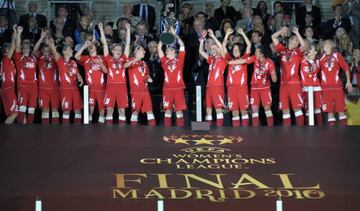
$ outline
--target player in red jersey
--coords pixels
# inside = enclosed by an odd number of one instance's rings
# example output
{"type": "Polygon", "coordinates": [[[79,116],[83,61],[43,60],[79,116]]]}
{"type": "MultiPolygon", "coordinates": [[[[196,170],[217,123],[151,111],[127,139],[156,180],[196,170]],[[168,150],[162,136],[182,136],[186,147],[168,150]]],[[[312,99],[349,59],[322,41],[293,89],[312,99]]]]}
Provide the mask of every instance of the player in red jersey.
{"type": "Polygon", "coordinates": [[[10,124],[14,122],[18,114],[18,103],[15,91],[15,82],[16,70],[12,58],[15,48],[16,35],[17,33],[15,26],[13,32],[12,40],[11,44],[7,43],[4,44],[2,49],[3,53],[3,57],[1,62],[0,77],[2,81],[2,85],[0,91],[0,93],[4,108],[7,117],[5,121],[6,124],[10,124]]]}
{"type": "Polygon", "coordinates": [[[236,31],[244,38],[246,45],[246,49],[244,55],[241,55],[241,45],[238,43],[236,43],[232,46],[231,55],[228,53],[227,48],[228,37],[233,33],[232,29],[227,30],[226,35],[224,39],[223,45],[223,49],[226,55],[226,58],[229,62],[227,80],[226,84],[228,92],[228,105],[229,109],[232,113],[232,126],[240,126],[240,122],[239,109],[241,112],[242,126],[249,126],[249,120],[248,109],[249,105],[248,82],[248,74],[247,65],[238,63],[241,59],[245,59],[250,56],[251,48],[251,43],[247,36],[241,28],[236,31]]]}
{"type": "Polygon", "coordinates": [[[79,61],[82,66],[83,64],[85,71],[85,77],[87,84],[89,87],[89,119],[90,123],[97,103],[100,115],[98,121],[101,123],[105,123],[105,108],[104,104],[105,92],[105,78],[104,73],[107,73],[107,69],[105,65],[104,57],[97,54],[97,49],[95,43],[91,41],[86,41],[84,45],[77,51],[75,55],[75,59],[79,61]],[[89,52],[89,56],[83,55],[82,54],[86,48],[89,52]]]}
{"type": "Polygon", "coordinates": [[[339,75],[340,69],[343,69],[346,75],[346,82],[345,87],[349,93],[352,91],[352,85],[350,79],[350,74],[348,65],[341,54],[335,51],[335,43],[331,40],[325,40],[322,45],[323,54],[320,60],[321,81],[321,85],[323,97],[323,112],[328,113],[328,125],[335,125],[336,120],[334,114],[338,113],[339,122],[343,125],[347,125],[347,118],[345,112],[345,101],[344,92],[342,88],[342,84],[339,75]]]}
{"type": "Polygon", "coordinates": [[[112,57],[109,53],[109,48],[104,33],[103,24],[99,24],[99,27],[101,35],[101,40],[103,47],[104,59],[108,68],[106,88],[104,103],[105,103],[107,113],[106,116],[106,124],[113,124],[113,115],[115,104],[117,104],[119,115],[119,124],[125,124],[126,122],[125,110],[128,106],[127,88],[126,81],[126,75],[124,65],[129,56],[131,39],[130,32],[130,24],[127,23],[126,26],[127,34],[126,39],[126,43],[123,54],[122,51],[122,45],[118,44],[113,44],[111,47],[112,57]]]}
{"type": "Polygon", "coordinates": [[[215,108],[216,112],[216,118],[217,116],[216,125],[219,126],[223,126],[223,108],[225,107],[224,102],[224,72],[226,68],[226,64],[225,53],[223,50],[222,45],[216,37],[210,28],[207,32],[203,32],[202,36],[200,38],[200,42],[199,51],[200,55],[206,59],[209,65],[209,69],[207,85],[206,92],[206,119],[210,124],[212,121],[212,109],[215,108]],[[210,49],[210,56],[204,49],[204,43],[205,37],[207,33],[216,43],[211,44],[210,49]]]}
{"type": "Polygon", "coordinates": [[[128,68],[129,81],[132,106],[132,115],[130,120],[132,125],[136,125],[138,120],[138,113],[143,112],[147,113],[147,119],[149,125],[155,126],[156,124],[155,118],[152,109],[152,103],[150,95],[148,88],[148,83],[152,83],[153,81],[149,74],[149,70],[146,62],[142,60],[145,55],[145,49],[141,45],[134,47],[133,53],[134,57],[129,59],[124,65],[125,68],[128,68]]]}
{"type": "Polygon", "coordinates": [[[308,120],[309,116],[308,109],[308,95],[309,87],[313,87],[314,93],[314,111],[317,125],[322,125],[323,119],[321,111],[321,105],[322,101],[320,81],[318,75],[320,71],[319,65],[319,61],[316,58],[317,54],[316,47],[315,45],[311,45],[309,49],[304,56],[301,62],[300,71],[302,85],[303,87],[305,102],[306,118],[306,122],[310,122],[308,120]]]}
{"type": "Polygon", "coordinates": [[[163,104],[165,112],[164,123],[165,126],[171,126],[171,122],[172,112],[173,108],[176,112],[176,124],[181,127],[184,126],[184,116],[183,111],[186,110],[185,96],[184,93],[185,85],[183,79],[183,71],[185,56],[185,46],[181,38],[177,35],[173,29],[171,29],[172,34],[176,37],[177,42],[179,43],[180,47],[178,56],[176,52],[176,48],[173,44],[168,46],[167,45],[165,55],[162,49],[163,44],[160,40],[158,47],[159,56],[160,58],[162,67],[164,71],[163,99],[163,104]]]}
{"type": "Polygon", "coordinates": [[[75,61],[70,58],[73,56],[73,51],[71,47],[66,45],[62,47],[62,51],[63,57],[57,52],[56,47],[52,38],[49,38],[47,44],[49,45],[53,55],[57,63],[58,70],[59,72],[60,92],[61,105],[63,113],[62,116],[62,122],[67,125],[70,121],[70,112],[73,111],[75,112],[75,123],[81,123],[82,113],[81,115],[81,110],[83,107],[83,105],[79,90],[77,86],[77,81],[79,82],[79,86],[83,86],[83,80],[79,72],[78,67],[75,61]]]}
{"type": "Polygon", "coordinates": [[[280,100],[279,107],[283,114],[283,125],[287,126],[291,125],[290,105],[294,112],[296,119],[296,125],[304,125],[304,118],[302,110],[303,104],[302,93],[302,89],[300,80],[299,75],[299,68],[301,60],[303,56],[303,52],[305,48],[305,44],[304,40],[300,35],[297,27],[293,27],[291,31],[295,34],[289,38],[287,47],[280,43],[278,38],[284,34],[288,33],[289,28],[283,27],[282,29],[272,35],[272,40],[275,46],[276,51],[280,54],[281,64],[281,73],[280,96],[280,100]]]}
{"type": "Polygon", "coordinates": [[[19,26],[17,27],[16,48],[14,58],[17,71],[17,82],[18,96],[19,106],[18,123],[33,123],[34,119],[34,115],[37,104],[38,91],[37,80],[37,73],[36,75],[37,67],[37,61],[36,57],[32,54],[30,41],[26,39],[21,43],[21,35],[23,31],[23,27],[19,26]],[[25,116],[27,111],[28,113],[27,119],[25,116]]]}
{"type": "Polygon", "coordinates": [[[39,88],[39,106],[42,110],[42,114],[41,116],[43,124],[49,124],[50,120],[50,108],[51,110],[51,123],[59,123],[59,105],[60,101],[59,96],[59,88],[58,73],[55,58],[52,56],[50,47],[45,43],[49,36],[49,31],[43,29],[40,39],[37,42],[34,47],[34,55],[36,55],[38,63],[39,78],[38,82],[39,88]],[[39,50],[41,47],[41,51],[39,50]]]}
{"type": "Polygon", "coordinates": [[[265,57],[265,51],[263,46],[257,46],[255,49],[255,55],[248,58],[243,61],[247,64],[254,63],[254,71],[252,75],[251,84],[250,102],[252,110],[252,122],[253,126],[259,126],[260,123],[259,118],[259,114],[258,114],[260,103],[264,108],[268,126],[273,126],[273,115],[271,110],[272,98],[270,86],[270,82],[269,77],[273,82],[277,82],[277,78],[274,64],[270,58],[265,57]]]}

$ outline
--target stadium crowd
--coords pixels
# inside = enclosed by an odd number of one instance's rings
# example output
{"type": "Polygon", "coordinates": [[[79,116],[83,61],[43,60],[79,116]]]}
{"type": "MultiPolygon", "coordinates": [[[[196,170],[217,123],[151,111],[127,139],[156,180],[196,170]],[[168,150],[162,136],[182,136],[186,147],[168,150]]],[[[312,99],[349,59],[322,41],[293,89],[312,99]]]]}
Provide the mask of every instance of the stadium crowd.
{"type": "Polygon", "coordinates": [[[195,120],[195,86],[202,86],[204,119],[219,126],[224,125],[224,117],[232,126],[287,125],[303,125],[308,123],[307,92],[311,86],[314,90],[314,104],[316,125],[347,125],[345,97],[348,93],[359,91],[360,83],[360,3],[356,0],[348,0],[333,6],[333,19],[322,21],[320,8],[314,5],[311,0],[305,0],[292,11],[292,4],[275,1],[272,15],[266,1],[261,1],[254,7],[252,0],[242,0],[243,6],[239,11],[230,5],[230,0],[220,0],[220,7],[216,8],[213,3],[206,3],[203,11],[194,11],[190,2],[175,2],[164,1],[161,15],[145,0],[134,5],[124,2],[122,12],[115,21],[106,23],[95,19],[92,11],[84,7],[74,12],[65,4],[56,5],[56,18],[48,23],[47,17],[37,12],[37,4],[34,0],[28,3],[28,13],[21,15],[18,21],[13,21],[11,16],[1,13],[0,18],[1,72],[1,119],[6,123],[29,124],[33,123],[56,124],[81,123],[83,115],[82,85],[89,85],[89,120],[94,123],[119,124],[177,125],[184,126],[188,120],[195,120]],[[176,41],[166,46],[158,37],[165,31],[171,34],[176,41]],[[169,19],[176,20],[170,28],[166,23],[169,19]],[[292,16],[296,16],[296,24],[292,24],[292,16]]]}

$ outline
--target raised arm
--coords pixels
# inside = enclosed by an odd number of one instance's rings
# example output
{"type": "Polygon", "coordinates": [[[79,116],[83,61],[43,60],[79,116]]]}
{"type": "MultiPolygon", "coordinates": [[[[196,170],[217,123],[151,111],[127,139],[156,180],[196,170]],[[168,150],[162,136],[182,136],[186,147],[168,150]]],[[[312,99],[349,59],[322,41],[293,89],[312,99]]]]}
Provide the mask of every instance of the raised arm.
{"type": "Polygon", "coordinates": [[[125,62],[124,67],[127,68],[128,68],[134,64],[135,61],[136,63],[137,59],[136,60],[135,58],[127,62],[125,62]]]}
{"type": "Polygon", "coordinates": [[[11,59],[15,50],[15,45],[17,34],[16,27],[14,27],[13,30],[12,39],[9,51],[6,56],[10,59],[11,59]]]}
{"type": "Polygon", "coordinates": [[[225,57],[225,53],[223,49],[222,44],[216,37],[213,31],[214,30],[208,29],[208,33],[211,38],[213,39],[220,50],[221,55],[224,59],[225,57]]]}
{"type": "Polygon", "coordinates": [[[244,59],[235,59],[237,60],[232,60],[227,63],[230,65],[240,65],[245,64],[248,62],[244,59]]]}
{"type": "Polygon", "coordinates": [[[298,29],[297,27],[293,27],[292,30],[292,31],[297,37],[299,41],[300,45],[300,49],[303,53],[306,49],[304,48],[306,48],[306,44],[304,40],[300,34],[298,29]]]}
{"type": "Polygon", "coordinates": [[[103,55],[105,56],[109,55],[109,47],[106,41],[104,30],[103,25],[102,23],[99,23],[98,26],[100,33],[100,40],[103,46],[103,55]]]}
{"type": "Polygon", "coordinates": [[[243,30],[242,28],[238,28],[237,32],[243,37],[245,42],[247,46],[246,49],[246,53],[249,54],[250,54],[252,45],[251,42],[244,31],[243,30]]]}
{"type": "Polygon", "coordinates": [[[90,41],[86,41],[82,47],[76,52],[75,56],[74,56],[76,60],[80,60],[82,54],[84,50],[90,46],[92,42],[90,41]]]}
{"type": "Polygon", "coordinates": [[[131,36],[131,27],[129,23],[126,23],[125,27],[126,26],[127,33],[126,38],[126,42],[124,50],[124,55],[127,57],[129,57],[130,53],[131,36]]]}
{"type": "Polygon", "coordinates": [[[21,26],[17,26],[17,28],[15,29],[17,29],[15,49],[16,52],[20,52],[21,50],[21,35],[23,31],[23,27],[21,26]]]}
{"type": "Polygon", "coordinates": [[[77,79],[79,83],[80,88],[82,85],[83,87],[84,82],[80,73],[78,72],[76,75],[77,79]]]}
{"type": "Polygon", "coordinates": [[[200,39],[199,54],[204,58],[207,60],[209,56],[204,50],[204,39],[202,36],[200,39]]]}
{"type": "Polygon", "coordinates": [[[274,44],[274,46],[278,45],[280,41],[279,42],[279,38],[284,31],[286,27],[283,27],[282,29],[278,31],[273,34],[272,33],[271,39],[272,37],[272,41],[274,44]]]}
{"type": "Polygon", "coordinates": [[[49,38],[47,41],[47,45],[49,46],[54,57],[56,61],[58,61],[60,57],[60,55],[57,50],[55,45],[54,42],[53,38],[49,38]]]}
{"type": "Polygon", "coordinates": [[[165,55],[162,49],[163,44],[160,40],[157,46],[159,57],[160,59],[164,57],[165,55]]]}
{"type": "Polygon", "coordinates": [[[234,30],[230,28],[228,29],[227,30],[222,44],[222,48],[225,54],[226,55],[228,51],[227,50],[227,46],[229,37],[234,31],[234,30]]]}
{"type": "Polygon", "coordinates": [[[47,31],[43,29],[41,33],[41,35],[39,39],[36,43],[34,47],[33,51],[36,56],[39,56],[40,54],[40,49],[39,51],[41,43],[43,43],[45,38],[46,38],[47,34],[47,31]]]}

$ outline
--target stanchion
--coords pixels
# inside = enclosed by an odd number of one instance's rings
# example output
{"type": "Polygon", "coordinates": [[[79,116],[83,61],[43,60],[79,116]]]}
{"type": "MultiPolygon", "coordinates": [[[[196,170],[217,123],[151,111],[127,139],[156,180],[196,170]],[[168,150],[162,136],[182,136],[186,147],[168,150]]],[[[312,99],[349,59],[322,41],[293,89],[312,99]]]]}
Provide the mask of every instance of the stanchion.
{"type": "Polygon", "coordinates": [[[283,211],[283,204],[280,196],[276,201],[276,211],[283,211]]]}
{"type": "Polygon", "coordinates": [[[84,85],[83,88],[84,86],[83,95],[83,102],[84,118],[84,124],[89,124],[89,89],[88,85],[84,85]]]}
{"type": "Polygon", "coordinates": [[[36,197],[35,206],[35,211],[42,211],[42,202],[39,197],[36,197]]]}
{"type": "Polygon", "coordinates": [[[191,122],[191,129],[194,130],[206,130],[206,131],[210,130],[210,127],[208,123],[206,122],[202,122],[202,99],[201,86],[197,85],[199,86],[196,86],[196,120],[195,122],[191,122]]]}
{"type": "Polygon", "coordinates": [[[160,198],[157,202],[157,211],[164,211],[164,201],[161,199],[160,198]]]}
{"type": "Polygon", "coordinates": [[[314,126],[315,125],[314,122],[314,115],[315,117],[314,110],[314,87],[312,86],[307,87],[308,89],[308,110],[309,120],[309,124],[310,126],[314,126]]]}

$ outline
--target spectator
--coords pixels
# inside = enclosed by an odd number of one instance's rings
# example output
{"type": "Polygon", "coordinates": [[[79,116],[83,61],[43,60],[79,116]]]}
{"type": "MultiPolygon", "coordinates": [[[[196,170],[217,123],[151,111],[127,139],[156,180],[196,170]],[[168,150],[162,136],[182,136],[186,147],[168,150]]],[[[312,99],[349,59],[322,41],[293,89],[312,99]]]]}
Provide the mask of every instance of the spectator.
{"type": "Polygon", "coordinates": [[[351,23],[349,19],[350,18],[344,17],[342,16],[343,12],[343,9],[341,4],[339,4],[334,8],[334,12],[335,18],[331,19],[325,23],[323,30],[323,38],[326,39],[332,39],[334,35],[337,28],[341,27],[345,29],[348,34],[351,28],[351,23]]]}
{"type": "Polygon", "coordinates": [[[92,22],[90,25],[90,22],[87,16],[82,16],[80,19],[80,23],[79,21],[78,26],[74,33],[75,43],[78,44],[82,42],[81,37],[81,33],[95,34],[95,39],[98,40],[99,40],[100,36],[98,31],[95,28],[95,26],[92,22]]]}
{"type": "Polygon", "coordinates": [[[305,26],[305,15],[309,13],[312,15],[313,19],[313,25],[316,27],[321,24],[321,12],[319,7],[315,6],[312,4],[312,0],[304,0],[304,6],[300,7],[296,10],[296,24],[299,25],[300,28],[305,26]]]}
{"type": "Polygon", "coordinates": [[[69,14],[68,9],[65,5],[60,5],[57,9],[56,17],[55,20],[53,20],[50,25],[53,32],[57,31],[58,29],[55,25],[54,21],[57,20],[59,24],[60,19],[63,24],[62,29],[62,34],[64,34],[66,36],[70,34],[72,37],[76,28],[76,23],[72,20],[69,18],[69,14]]]}
{"type": "Polygon", "coordinates": [[[237,22],[237,27],[243,28],[245,32],[248,32],[253,29],[252,28],[253,24],[252,25],[253,19],[253,9],[250,7],[246,7],[242,9],[242,19],[237,22]]]}
{"type": "Polygon", "coordinates": [[[235,7],[229,6],[232,0],[220,0],[221,4],[221,6],[215,10],[215,14],[214,16],[217,21],[217,28],[218,30],[223,19],[228,18],[234,23],[240,19],[240,14],[233,8],[235,7]]]}
{"type": "Polygon", "coordinates": [[[139,4],[134,5],[133,10],[133,15],[138,17],[143,21],[147,22],[149,26],[149,31],[152,32],[153,32],[156,18],[155,8],[148,4],[147,0],[141,0],[141,3],[139,4]]]}
{"type": "Polygon", "coordinates": [[[351,66],[352,78],[353,78],[352,81],[353,84],[357,84],[357,92],[359,92],[360,90],[360,49],[356,48],[358,49],[354,49],[353,54],[353,56],[351,66]]]}
{"type": "Polygon", "coordinates": [[[265,1],[259,1],[255,10],[255,15],[256,15],[260,16],[263,20],[265,25],[267,25],[267,21],[269,20],[270,16],[269,12],[268,14],[268,9],[267,5],[265,1]]]}
{"type": "Polygon", "coordinates": [[[27,28],[24,28],[23,37],[25,39],[31,40],[29,41],[32,43],[36,43],[39,38],[40,38],[41,30],[38,25],[37,20],[35,17],[29,17],[28,19],[27,28]]]}
{"type": "Polygon", "coordinates": [[[20,16],[19,23],[19,25],[25,27],[23,28],[28,29],[29,27],[29,19],[33,16],[36,20],[39,28],[41,29],[47,26],[47,20],[46,16],[42,15],[37,13],[38,6],[36,2],[34,1],[30,1],[28,4],[28,14],[23,14],[25,15],[20,16]]]}
{"type": "Polygon", "coordinates": [[[4,16],[8,18],[8,27],[11,28],[17,23],[15,11],[15,1],[13,0],[0,0],[0,16],[4,16]]]}
{"type": "Polygon", "coordinates": [[[60,17],[58,17],[53,20],[53,25],[54,29],[52,31],[52,36],[54,39],[54,41],[56,44],[57,45],[62,42],[65,36],[71,36],[72,38],[73,34],[71,32],[64,30],[64,25],[65,25],[64,21],[65,20],[60,17]],[[65,33],[67,34],[64,34],[65,33]]]}
{"type": "Polygon", "coordinates": [[[11,31],[8,27],[8,20],[6,16],[0,16],[0,46],[3,46],[4,43],[9,43],[11,42],[11,38],[12,36],[11,31]]]}
{"type": "Polygon", "coordinates": [[[149,35],[149,31],[148,26],[146,22],[140,21],[136,26],[136,30],[133,35],[134,44],[143,46],[146,51],[147,49],[147,45],[153,38],[149,35]]]}
{"type": "Polygon", "coordinates": [[[228,20],[227,18],[223,20],[221,24],[220,30],[216,31],[215,33],[217,38],[222,38],[219,40],[222,40],[225,36],[227,30],[230,29],[234,30],[235,26],[233,22],[229,18],[228,20]]]}
{"type": "Polygon", "coordinates": [[[311,45],[318,44],[318,40],[314,37],[314,31],[313,27],[309,26],[307,26],[304,30],[304,35],[306,39],[310,44],[311,45]]]}
{"type": "Polygon", "coordinates": [[[131,28],[131,31],[134,31],[138,22],[141,20],[140,17],[135,16],[132,14],[134,9],[133,10],[133,5],[132,5],[129,3],[124,3],[123,8],[123,13],[122,17],[127,19],[128,20],[129,20],[131,28]]]}
{"type": "Polygon", "coordinates": [[[203,13],[206,17],[205,25],[205,29],[212,29],[214,32],[216,29],[217,25],[215,17],[215,7],[213,3],[209,2],[208,1],[205,5],[205,13],[203,13]]]}
{"type": "Polygon", "coordinates": [[[359,48],[360,46],[360,38],[359,40],[360,32],[360,19],[359,21],[360,13],[360,1],[348,0],[342,4],[343,6],[343,16],[349,18],[352,27],[349,33],[349,35],[351,38],[355,48],[359,48]]]}
{"type": "Polygon", "coordinates": [[[313,32],[313,37],[316,39],[320,38],[319,37],[319,25],[315,25],[314,22],[313,13],[309,12],[308,11],[305,15],[304,21],[305,19],[305,25],[301,25],[300,24],[299,29],[301,33],[305,33],[305,29],[311,27],[313,32]]]}

